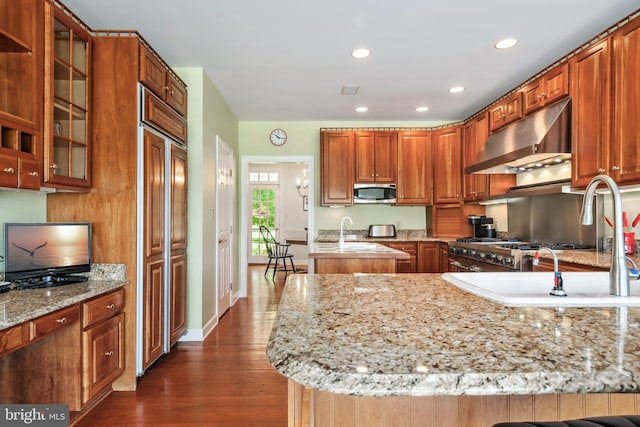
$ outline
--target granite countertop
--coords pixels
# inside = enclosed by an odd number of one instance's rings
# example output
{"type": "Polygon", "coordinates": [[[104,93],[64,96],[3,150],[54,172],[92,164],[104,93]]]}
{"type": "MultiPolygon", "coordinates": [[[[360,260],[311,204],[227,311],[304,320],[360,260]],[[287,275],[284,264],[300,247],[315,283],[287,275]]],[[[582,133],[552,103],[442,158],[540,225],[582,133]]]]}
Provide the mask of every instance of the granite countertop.
{"type": "Polygon", "coordinates": [[[634,392],[640,392],[640,307],[572,308],[509,307],[483,299],[459,289],[442,279],[440,274],[395,274],[377,275],[355,274],[351,275],[292,275],[288,279],[267,347],[268,360],[284,376],[307,387],[335,393],[370,396],[406,396],[634,392]]]}
{"type": "MultiPolygon", "coordinates": [[[[568,262],[601,268],[607,270],[610,268],[611,262],[611,252],[601,252],[593,250],[560,250],[558,251],[554,251],[558,257],[560,270],[562,271],[562,262],[568,262]]],[[[553,257],[547,252],[540,252],[540,257],[543,258],[553,260],[553,257]]],[[[632,259],[640,266],[640,257],[636,254],[629,257],[632,259]]],[[[536,251],[525,251],[525,255],[534,256],[536,251]]]]}
{"type": "Polygon", "coordinates": [[[336,243],[314,243],[309,245],[308,257],[312,259],[329,258],[333,259],[338,258],[352,258],[356,257],[360,259],[374,258],[375,259],[409,259],[410,255],[406,252],[394,249],[377,243],[371,242],[363,245],[353,242],[351,242],[356,244],[351,246],[347,243],[345,246],[341,246],[336,243]]]}
{"type": "Polygon", "coordinates": [[[24,290],[11,290],[0,294],[0,331],[87,300],[100,295],[107,293],[124,286],[129,283],[126,279],[126,266],[122,264],[93,264],[91,273],[85,274],[90,278],[87,282],[44,288],[24,290]]]}

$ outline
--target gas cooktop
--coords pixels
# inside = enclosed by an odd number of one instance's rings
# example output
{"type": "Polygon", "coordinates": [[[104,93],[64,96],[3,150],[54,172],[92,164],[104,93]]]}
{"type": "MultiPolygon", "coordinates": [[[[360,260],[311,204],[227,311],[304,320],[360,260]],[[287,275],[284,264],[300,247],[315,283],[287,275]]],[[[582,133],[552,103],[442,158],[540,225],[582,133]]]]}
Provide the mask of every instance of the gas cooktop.
{"type": "Polygon", "coordinates": [[[527,250],[536,250],[543,247],[547,247],[553,250],[594,249],[594,246],[573,243],[553,242],[528,242],[513,238],[510,239],[490,238],[466,237],[456,239],[456,242],[494,246],[510,249],[527,250]]]}

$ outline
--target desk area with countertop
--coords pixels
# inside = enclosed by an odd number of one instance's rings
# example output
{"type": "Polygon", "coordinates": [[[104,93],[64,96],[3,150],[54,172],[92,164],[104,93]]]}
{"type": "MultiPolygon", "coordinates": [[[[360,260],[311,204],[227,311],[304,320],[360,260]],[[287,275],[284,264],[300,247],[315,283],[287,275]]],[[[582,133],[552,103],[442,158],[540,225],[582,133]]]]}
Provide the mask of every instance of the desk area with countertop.
{"type": "Polygon", "coordinates": [[[589,416],[640,412],[640,307],[570,308],[559,310],[553,308],[509,307],[483,299],[459,289],[443,280],[439,274],[294,275],[289,277],[267,348],[267,356],[276,370],[289,379],[289,426],[299,426],[303,389],[310,389],[311,413],[316,425],[330,425],[334,422],[355,427],[369,425],[371,420],[392,420],[410,425],[410,420],[420,420],[417,425],[487,426],[499,421],[568,419],[589,416]]]}
{"type": "Polygon", "coordinates": [[[126,265],[98,264],[93,266],[87,282],[24,290],[12,290],[0,294],[0,401],[4,403],[43,403],[68,404],[71,412],[71,422],[111,392],[111,385],[122,373],[125,367],[124,354],[124,287],[128,285],[126,278],[126,265]]]}

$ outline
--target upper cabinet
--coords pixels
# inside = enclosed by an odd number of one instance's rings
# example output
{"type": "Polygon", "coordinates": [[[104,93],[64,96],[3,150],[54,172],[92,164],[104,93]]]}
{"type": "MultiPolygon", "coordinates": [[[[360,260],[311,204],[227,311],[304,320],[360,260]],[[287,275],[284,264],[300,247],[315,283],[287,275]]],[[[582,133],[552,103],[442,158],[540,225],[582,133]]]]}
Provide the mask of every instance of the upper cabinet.
{"type": "Polygon", "coordinates": [[[433,134],[433,170],[434,192],[434,203],[461,203],[461,182],[462,178],[461,163],[461,126],[453,126],[437,130],[433,134]]]}
{"type": "Polygon", "coordinates": [[[42,110],[42,73],[41,69],[43,57],[42,37],[42,0],[0,0],[0,71],[0,116],[0,124],[15,124],[14,128],[19,127],[36,131],[40,130],[42,110]]]}
{"type": "Polygon", "coordinates": [[[433,175],[431,137],[431,132],[427,131],[400,131],[398,134],[398,158],[397,205],[429,205],[433,203],[433,175]]]}
{"type": "Polygon", "coordinates": [[[611,63],[610,42],[609,38],[603,40],[574,56],[570,61],[572,108],[572,180],[574,186],[586,186],[597,174],[608,173],[609,163],[608,155],[610,140],[610,107],[611,63]]]}
{"type": "Polygon", "coordinates": [[[613,38],[614,74],[614,95],[615,99],[613,104],[614,118],[612,152],[610,156],[611,174],[616,180],[622,183],[640,183],[640,145],[638,140],[640,133],[640,18],[635,20],[618,30],[613,38]]]}
{"type": "Polygon", "coordinates": [[[393,131],[356,131],[356,145],[355,182],[379,182],[392,183],[396,182],[397,150],[397,132],[393,131]]]}
{"type": "Polygon", "coordinates": [[[355,153],[355,131],[341,131],[337,132],[327,131],[321,131],[320,154],[321,182],[321,205],[326,206],[339,205],[337,206],[352,205],[353,201],[355,153]]]}
{"type": "Polygon", "coordinates": [[[43,94],[42,73],[43,50],[42,41],[43,30],[42,21],[42,2],[37,0],[0,0],[0,71],[0,147],[0,187],[30,189],[39,190],[42,158],[42,141],[41,137],[42,119],[42,98],[43,94]]]}
{"type": "Polygon", "coordinates": [[[187,89],[185,84],[168,68],[163,63],[152,50],[145,46],[141,46],[140,53],[140,81],[156,95],[170,106],[183,117],[187,117],[187,89]]]}
{"type": "Polygon", "coordinates": [[[520,119],[523,117],[522,100],[522,92],[518,91],[509,96],[490,108],[489,111],[489,119],[490,129],[492,132],[500,129],[508,124],[520,119]]]}
{"type": "Polygon", "coordinates": [[[61,188],[87,190],[90,186],[91,153],[90,112],[90,92],[91,37],[87,28],[48,2],[45,2],[45,88],[44,93],[45,105],[44,128],[44,172],[43,181],[45,185],[61,188]]]}
{"type": "Polygon", "coordinates": [[[524,114],[529,114],[543,107],[551,104],[557,100],[568,95],[569,91],[569,79],[568,62],[556,67],[544,75],[528,85],[522,90],[523,96],[523,106],[524,114]]]}

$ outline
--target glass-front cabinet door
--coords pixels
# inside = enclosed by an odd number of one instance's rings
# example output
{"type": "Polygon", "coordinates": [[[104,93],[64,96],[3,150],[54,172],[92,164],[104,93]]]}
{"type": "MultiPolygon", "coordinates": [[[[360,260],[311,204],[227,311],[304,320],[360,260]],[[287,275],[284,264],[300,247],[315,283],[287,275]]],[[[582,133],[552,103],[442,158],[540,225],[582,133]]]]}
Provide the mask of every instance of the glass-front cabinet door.
{"type": "Polygon", "coordinates": [[[90,128],[89,124],[90,94],[90,56],[91,40],[87,29],[74,19],[51,6],[46,16],[46,47],[45,51],[48,56],[45,61],[45,98],[47,102],[44,129],[45,144],[44,155],[44,176],[45,185],[70,189],[87,189],[90,185],[90,128]]]}

